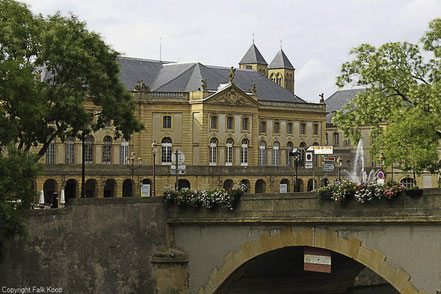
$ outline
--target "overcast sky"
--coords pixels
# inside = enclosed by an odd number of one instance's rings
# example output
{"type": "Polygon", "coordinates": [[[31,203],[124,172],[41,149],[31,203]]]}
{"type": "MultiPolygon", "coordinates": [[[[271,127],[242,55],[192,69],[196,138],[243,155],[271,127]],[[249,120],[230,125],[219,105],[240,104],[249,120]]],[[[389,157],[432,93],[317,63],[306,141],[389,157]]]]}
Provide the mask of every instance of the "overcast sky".
{"type": "Polygon", "coordinates": [[[441,16],[441,0],[271,0],[235,0],[217,1],[195,0],[124,0],[26,0],[33,12],[45,15],[61,11],[62,15],[72,12],[88,23],[88,28],[101,34],[114,49],[128,56],[152,59],[159,59],[160,38],[162,38],[162,59],[181,62],[196,61],[209,65],[232,66],[238,67],[238,63],[251,45],[253,32],[255,36],[255,43],[269,64],[279,49],[281,39],[284,51],[296,69],[295,93],[307,101],[319,102],[318,94],[324,92],[327,98],[336,91],[335,80],[342,63],[349,59],[348,51],[353,47],[366,42],[377,46],[390,41],[403,41],[418,42],[431,19],[441,16]]]}

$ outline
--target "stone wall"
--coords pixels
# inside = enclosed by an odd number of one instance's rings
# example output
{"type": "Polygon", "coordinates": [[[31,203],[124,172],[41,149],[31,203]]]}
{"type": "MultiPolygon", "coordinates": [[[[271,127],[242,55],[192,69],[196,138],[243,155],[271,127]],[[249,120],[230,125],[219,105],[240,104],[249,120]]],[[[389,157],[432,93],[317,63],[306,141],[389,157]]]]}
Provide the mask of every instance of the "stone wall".
{"type": "Polygon", "coordinates": [[[10,244],[5,258],[0,264],[0,289],[0,293],[8,293],[4,291],[13,288],[30,287],[32,294],[32,287],[60,289],[65,293],[155,293],[154,266],[150,261],[155,252],[167,249],[166,230],[166,219],[167,213],[162,199],[121,198],[119,199],[74,199],[76,203],[63,209],[32,210],[27,218],[28,232],[28,241],[19,240],[10,244]]]}

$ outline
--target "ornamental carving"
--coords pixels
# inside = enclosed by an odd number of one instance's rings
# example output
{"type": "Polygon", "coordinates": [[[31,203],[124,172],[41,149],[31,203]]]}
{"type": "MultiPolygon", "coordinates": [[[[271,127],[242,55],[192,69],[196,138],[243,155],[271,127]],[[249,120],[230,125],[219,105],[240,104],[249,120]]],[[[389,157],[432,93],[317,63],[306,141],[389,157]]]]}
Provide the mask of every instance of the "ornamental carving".
{"type": "Polygon", "coordinates": [[[215,98],[212,100],[215,102],[232,105],[242,105],[247,104],[247,102],[245,98],[239,95],[234,91],[230,91],[225,94],[215,98]]]}

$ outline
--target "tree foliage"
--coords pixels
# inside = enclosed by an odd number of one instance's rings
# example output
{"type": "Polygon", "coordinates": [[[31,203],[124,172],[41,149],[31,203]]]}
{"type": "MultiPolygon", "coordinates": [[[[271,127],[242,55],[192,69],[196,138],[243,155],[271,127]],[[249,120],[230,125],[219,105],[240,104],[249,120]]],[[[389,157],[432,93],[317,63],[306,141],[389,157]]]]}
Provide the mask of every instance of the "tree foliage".
{"type": "Polygon", "coordinates": [[[126,90],[118,78],[119,70],[117,59],[119,53],[110,48],[98,34],[87,30],[86,24],[73,15],[64,18],[59,13],[49,16],[33,15],[25,5],[11,0],[2,0],[0,4],[0,115],[0,146],[14,143],[21,150],[28,150],[33,146],[41,146],[38,155],[42,156],[51,142],[57,138],[64,140],[66,136],[74,136],[84,129],[95,131],[103,127],[108,122],[112,122],[118,137],[121,133],[128,139],[133,132],[141,130],[142,126],[134,115],[135,105],[130,94],[126,90]]]}
{"type": "Polygon", "coordinates": [[[441,75],[441,19],[436,19],[429,23],[429,29],[422,38],[423,48],[433,55],[431,59],[424,58],[419,45],[406,42],[393,42],[384,44],[377,48],[368,44],[363,44],[355,48],[351,52],[352,59],[342,65],[341,72],[337,79],[337,85],[341,87],[348,86],[358,86],[366,89],[346,104],[335,116],[333,122],[356,142],[360,139],[360,126],[372,126],[372,134],[375,138],[372,148],[375,157],[382,151],[386,157],[386,164],[399,163],[402,169],[420,171],[427,169],[434,170],[439,169],[437,152],[439,136],[438,130],[441,130],[441,75]]]}
{"type": "Polygon", "coordinates": [[[0,247],[0,259],[1,259],[4,247],[7,241],[13,238],[17,235],[24,235],[25,231],[25,226],[23,225],[22,216],[23,212],[29,209],[35,195],[33,183],[39,168],[33,154],[19,152],[13,148],[9,148],[7,157],[0,152],[0,247]]]}
{"type": "Polygon", "coordinates": [[[64,18],[58,13],[51,16],[34,15],[26,5],[12,0],[0,0],[0,252],[6,241],[24,232],[21,217],[23,211],[30,207],[35,195],[33,185],[38,169],[37,161],[46,151],[50,143],[57,138],[63,140],[68,136],[76,136],[85,131],[97,131],[110,122],[114,125],[116,137],[123,135],[127,140],[133,132],[139,131],[144,127],[134,115],[135,105],[130,95],[118,79],[119,69],[117,58],[119,54],[108,46],[98,34],[87,30],[86,24],[73,15],[64,18]],[[28,154],[32,146],[39,146],[36,156],[28,154]]]}

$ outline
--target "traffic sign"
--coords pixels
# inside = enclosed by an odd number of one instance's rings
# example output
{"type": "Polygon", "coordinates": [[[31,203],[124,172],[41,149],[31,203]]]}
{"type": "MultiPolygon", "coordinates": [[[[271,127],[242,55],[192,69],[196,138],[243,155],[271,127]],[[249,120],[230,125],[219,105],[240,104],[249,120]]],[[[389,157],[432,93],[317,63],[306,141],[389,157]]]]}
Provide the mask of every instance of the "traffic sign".
{"type": "Polygon", "coordinates": [[[384,172],[382,171],[378,171],[377,176],[378,179],[384,179],[384,172]]]}
{"type": "Polygon", "coordinates": [[[320,146],[315,145],[308,147],[307,151],[314,151],[315,154],[333,154],[333,146],[320,146]]]}
{"type": "MultiPolygon", "coordinates": [[[[183,152],[182,151],[178,151],[178,164],[182,164],[185,160],[185,157],[183,152]]],[[[176,163],[176,152],[173,152],[172,155],[172,161],[175,165],[176,163]]]]}
{"type": "Polygon", "coordinates": [[[305,162],[305,168],[312,169],[313,167],[313,163],[311,162],[305,162]]]}
{"type": "Polygon", "coordinates": [[[305,161],[309,162],[312,161],[313,157],[313,152],[306,152],[305,157],[305,161]]]}
{"type": "Polygon", "coordinates": [[[334,156],[323,156],[323,160],[326,161],[335,161],[336,159],[336,157],[334,156]]]}
{"type": "Polygon", "coordinates": [[[324,163],[323,166],[323,171],[326,172],[330,172],[334,171],[335,167],[333,163],[324,163]]]}

